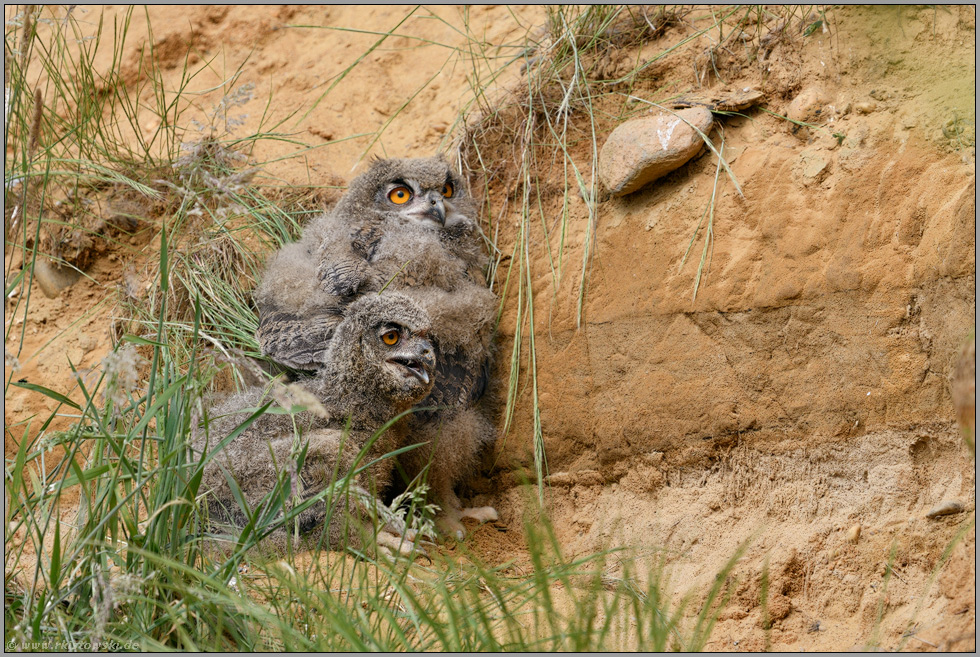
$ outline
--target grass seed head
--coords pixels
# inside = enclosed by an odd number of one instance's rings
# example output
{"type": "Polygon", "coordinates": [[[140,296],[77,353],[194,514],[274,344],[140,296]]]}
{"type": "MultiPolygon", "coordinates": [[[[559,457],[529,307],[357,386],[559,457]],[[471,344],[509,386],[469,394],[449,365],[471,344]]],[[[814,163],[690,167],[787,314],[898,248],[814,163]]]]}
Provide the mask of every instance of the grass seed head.
{"type": "Polygon", "coordinates": [[[136,346],[128,343],[121,346],[115,351],[106,356],[103,362],[105,377],[108,382],[104,392],[106,400],[112,402],[114,411],[126,403],[128,395],[136,389],[139,377],[138,372],[143,360],[136,351],[136,346]]]}

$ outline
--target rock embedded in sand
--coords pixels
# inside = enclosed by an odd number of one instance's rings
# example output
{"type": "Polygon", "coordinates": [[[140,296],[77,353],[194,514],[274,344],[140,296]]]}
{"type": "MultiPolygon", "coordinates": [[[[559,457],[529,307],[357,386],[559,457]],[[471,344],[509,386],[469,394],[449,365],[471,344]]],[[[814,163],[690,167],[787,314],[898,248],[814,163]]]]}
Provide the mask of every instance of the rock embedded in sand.
{"type": "Polygon", "coordinates": [[[861,114],[869,114],[875,111],[876,107],[876,103],[869,101],[864,102],[859,102],[854,105],[854,109],[861,114]]]}
{"type": "Polygon", "coordinates": [[[933,507],[926,515],[927,518],[934,519],[939,517],[961,513],[964,511],[964,507],[960,502],[953,500],[946,500],[933,507]]]}
{"type": "Polygon", "coordinates": [[[796,96],[787,109],[787,116],[791,121],[789,128],[790,132],[798,137],[805,138],[810,135],[810,130],[807,126],[799,124],[813,124],[821,122],[821,114],[828,101],[822,89],[815,87],[809,87],[796,96]]]}
{"type": "Polygon", "coordinates": [[[46,258],[36,258],[34,266],[34,277],[46,297],[51,298],[57,297],[62,290],[70,286],[79,280],[81,273],[76,269],[68,267],[62,267],[51,262],[46,258]]]}
{"type": "Polygon", "coordinates": [[[821,183],[828,176],[830,169],[831,159],[829,155],[821,150],[814,148],[808,148],[803,151],[800,156],[800,160],[794,170],[797,175],[804,186],[810,186],[821,183]]]}
{"type": "Polygon", "coordinates": [[[600,152],[598,170],[600,178],[612,196],[624,196],[682,166],[701,151],[704,141],[697,131],[706,134],[710,131],[713,121],[710,111],[701,106],[673,112],[643,117],[624,122],[609,135],[600,152]]]}

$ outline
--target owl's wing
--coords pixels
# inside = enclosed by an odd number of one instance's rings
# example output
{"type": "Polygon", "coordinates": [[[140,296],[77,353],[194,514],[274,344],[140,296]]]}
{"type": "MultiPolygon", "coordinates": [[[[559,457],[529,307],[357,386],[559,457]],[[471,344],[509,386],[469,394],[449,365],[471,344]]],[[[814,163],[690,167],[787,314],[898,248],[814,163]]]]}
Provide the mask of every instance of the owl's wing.
{"type": "Polygon", "coordinates": [[[325,241],[320,247],[318,255],[319,260],[316,271],[321,289],[331,294],[342,297],[352,297],[364,289],[370,288],[374,283],[370,261],[381,238],[380,228],[373,225],[353,230],[346,239],[325,241]]]}
{"type": "Polygon", "coordinates": [[[373,258],[374,254],[383,235],[383,227],[378,224],[372,224],[355,229],[350,235],[350,244],[352,251],[363,259],[369,261],[373,258]]]}
{"type": "Polygon", "coordinates": [[[322,249],[317,262],[305,253],[293,254],[284,249],[276,258],[256,298],[259,315],[259,326],[256,335],[264,354],[282,364],[295,369],[316,369],[324,364],[324,353],[336,327],[343,318],[344,306],[352,300],[363,287],[370,287],[373,280],[367,260],[347,243],[328,243],[322,249]]]}
{"type": "Polygon", "coordinates": [[[341,297],[351,297],[358,293],[362,287],[367,287],[371,279],[368,265],[366,261],[352,258],[337,262],[325,260],[318,266],[317,273],[323,289],[329,293],[341,297]]]}
{"type": "Polygon", "coordinates": [[[419,404],[420,407],[448,407],[452,409],[467,407],[479,400],[485,393],[489,379],[490,363],[489,358],[481,363],[473,363],[454,352],[448,354],[437,351],[437,362],[433,388],[428,397],[419,404]]]}
{"type": "Polygon", "coordinates": [[[256,335],[263,353],[279,363],[295,369],[317,369],[325,363],[325,352],[334,331],[343,318],[342,308],[328,309],[312,316],[302,315],[280,310],[272,310],[265,312],[259,307],[259,326],[256,335]]]}

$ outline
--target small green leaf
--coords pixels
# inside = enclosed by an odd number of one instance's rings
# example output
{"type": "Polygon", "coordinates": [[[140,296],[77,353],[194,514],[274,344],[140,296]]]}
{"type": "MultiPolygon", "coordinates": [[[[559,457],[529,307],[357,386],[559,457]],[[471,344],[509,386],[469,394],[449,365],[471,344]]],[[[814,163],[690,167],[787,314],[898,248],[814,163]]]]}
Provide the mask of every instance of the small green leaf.
{"type": "MultiPolygon", "coordinates": [[[[104,474],[110,470],[110,464],[105,464],[79,472],[74,475],[66,477],[61,487],[63,489],[79,484],[79,483],[91,480],[104,474]]],[[[124,475],[119,478],[129,478],[129,475],[124,475]]]]}
{"type": "Polygon", "coordinates": [[[153,346],[165,348],[166,344],[130,334],[126,334],[122,336],[122,340],[124,341],[142,345],[153,346]]]}
{"type": "Polygon", "coordinates": [[[20,382],[14,381],[12,385],[37,392],[49,397],[63,404],[70,406],[75,409],[81,411],[80,406],[62,394],[40,385],[26,382],[20,382]]]}
{"type": "Polygon", "coordinates": [[[52,584],[57,583],[60,579],[61,557],[60,532],[60,520],[54,520],[55,527],[50,564],[49,578],[52,584]]]}

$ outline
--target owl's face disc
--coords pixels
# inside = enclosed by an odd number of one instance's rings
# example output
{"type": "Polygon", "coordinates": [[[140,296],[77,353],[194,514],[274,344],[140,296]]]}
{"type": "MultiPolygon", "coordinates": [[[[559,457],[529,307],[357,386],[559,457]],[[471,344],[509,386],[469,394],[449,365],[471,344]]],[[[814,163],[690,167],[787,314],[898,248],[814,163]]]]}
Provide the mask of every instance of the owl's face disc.
{"type": "MultiPolygon", "coordinates": [[[[416,302],[401,294],[387,292],[383,294],[369,294],[360,298],[348,307],[347,318],[338,329],[338,333],[351,335],[355,356],[339,358],[364,363],[363,369],[367,378],[357,385],[371,386],[384,399],[399,406],[411,406],[422,400],[432,389],[436,364],[435,348],[429,338],[431,322],[427,314],[416,302]]],[[[334,339],[345,340],[340,335],[334,339]]]]}
{"type": "Polygon", "coordinates": [[[395,222],[399,224],[420,226],[434,230],[444,230],[465,223],[473,223],[472,217],[475,212],[462,180],[441,157],[428,158],[380,160],[352,184],[353,195],[364,194],[371,197],[371,203],[382,220],[395,222]]]}

